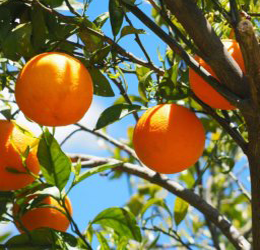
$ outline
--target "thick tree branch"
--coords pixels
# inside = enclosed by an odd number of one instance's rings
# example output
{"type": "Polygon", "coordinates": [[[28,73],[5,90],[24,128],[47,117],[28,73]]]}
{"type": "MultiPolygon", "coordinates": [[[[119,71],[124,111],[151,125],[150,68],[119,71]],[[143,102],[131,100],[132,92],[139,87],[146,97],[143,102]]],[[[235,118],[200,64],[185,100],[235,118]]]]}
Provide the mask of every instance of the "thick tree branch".
{"type": "MultiPolygon", "coordinates": [[[[183,187],[178,183],[170,179],[165,175],[161,175],[147,168],[141,167],[137,165],[122,162],[121,166],[116,168],[116,170],[120,171],[137,176],[162,187],[169,191],[171,193],[183,199],[193,206],[201,212],[213,223],[218,227],[221,231],[230,241],[236,249],[250,250],[250,245],[248,242],[239,232],[224,216],[220,214],[218,210],[213,207],[204,200],[199,196],[192,191],[183,187]]],[[[120,163],[120,161],[114,159],[78,154],[66,154],[70,157],[74,159],[82,159],[82,167],[89,168],[91,167],[109,163],[120,163]]]]}
{"type": "Polygon", "coordinates": [[[259,110],[260,106],[260,49],[257,38],[255,34],[253,25],[252,25],[251,21],[247,20],[242,20],[244,21],[239,22],[237,29],[238,33],[238,38],[241,48],[245,62],[246,74],[249,84],[251,92],[251,97],[253,102],[256,109],[259,110]]]}
{"type": "MultiPolygon", "coordinates": [[[[211,76],[211,74],[198,64],[198,63],[193,57],[189,56],[185,50],[170,36],[156,24],[136,6],[132,5],[126,0],[120,0],[123,5],[127,8],[149,28],[173,50],[177,54],[184,60],[187,65],[191,68],[213,87],[215,89],[231,102],[234,105],[242,109],[248,110],[247,102],[243,102],[243,98],[248,97],[247,92],[247,88],[241,82],[243,77],[243,73],[237,64],[224,47],[224,46],[218,37],[215,35],[218,42],[220,42],[216,44],[218,45],[219,54],[214,53],[213,58],[210,58],[214,64],[217,59],[217,66],[219,62],[221,65],[221,77],[217,74],[220,80],[223,82],[227,82],[225,88],[225,85],[219,83],[217,79],[211,76]],[[222,62],[218,57],[222,55],[224,59],[229,66],[226,68],[223,67],[222,62]],[[223,81],[223,75],[224,74],[227,79],[223,81]],[[235,82],[236,80],[240,83],[235,82]],[[230,90],[226,88],[230,88],[230,90]]],[[[202,58],[212,66],[208,59],[208,55],[202,58]]],[[[201,36],[202,43],[204,43],[204,36],[205,35],[201,36]]],[[[200,49],[203,54],[207,55],[204,51],[200,49]]],[[[198,29],[195,25],[192,29],[198,29]]],[[[210,52],[207,51],[210,56],[211,49],[210,52]]],[[[192,12],[194,10],[188,10],[192,12]]],[[[205,21],[207,20],[203,17],[205,21]]],[[[212,67],[214,70],[216,68],[212,67]]]]}
{"type": "Polygon", "coordinates": [[[235,61],[230,55],[224,47],[220,39],[216,34],[211,26],[204,16],[202,12],[198,7],[194,1],[190,0],[164,0],[165,4],[171,12],[175,16],[185,29],[194,41],[196,45],[205,56],[203,59],[209,64],[216,74],[218,78],[223,83],[235,94],[243,99],[249,98],[249,89],[245,78],[242,71],[235,61]]]}

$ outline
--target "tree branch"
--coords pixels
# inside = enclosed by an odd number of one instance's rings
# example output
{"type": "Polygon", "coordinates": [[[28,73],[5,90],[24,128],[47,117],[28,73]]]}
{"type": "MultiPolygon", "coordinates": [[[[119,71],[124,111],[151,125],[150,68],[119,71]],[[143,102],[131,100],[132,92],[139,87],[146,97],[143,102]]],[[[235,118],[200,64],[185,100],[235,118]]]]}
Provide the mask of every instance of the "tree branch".
{"type": "Polygon", "coordinates": [[[213,108],[210,107],[199,99],[193,92],[191,95],[194,100],[202,106],[204,110],[218,122],[223,128],[233,139],[240,147],[243,151],[245,153],[246,153],[248,148],[248,144],[242,136],[237,130],[236,128],[232,128],[227,120],[218,115],[213,108]]]}
{"type": "MultiPolygon", "coordinates": [[[[216,47],[217,53],[213,52],[213,58],[210,54],[214,49],[214,44],[210,51],[205,51],[200,48],[204,43],[204,34],[202,37],[203,31],[200,35],[200,42],[203,44],[197,45],[205,56],[202,58],[211,65],[215,72],[215,67],[213,67],[213,63],[220,67],[216,71],[220,72],[219,69],[221,69],[221,74],[216,76],[227,85],[220,84],[218,80],[210,75],[211,74],[202,67],[199,64],[193,57],[189,56],[185,50],[170,36],[156,24],[137,7],[128,3],[127,0],[120,0],[123,5],[127,8],[139,19],[149,28],[161,39],[177,54],[184,60],[187,65],[191,68],[213,87],[233,104],[238,107],[242,109],[247,107],[247,102],[243,102],[243,98],[247,97],[247,90],[246,85],[241,83],[241,79],[243,78],[243,74],[240,68],[234,60],[227,51],[223,48],[223,44],[212,30],[210,31],[215,34],[217,41],[216,47]],[[226,69],[222,64],[227,65],[226,69]],[[223,58],[219,58],[222,54],[223,58]],[[224,64],[222,60],[226,61],[224,64]],[[229,86],[230,90],[226,88],[229,86]]],[[[199,29],[195,26],[192,26],[193,29],[199,29]]],[[[188,14],[194,11],[190,9],[188,14]]],[[[180,13],[184,10],[179,9],[180,13]]],[[[182,3],[187,2],[181,0],[182,3]]],[[[207,20],[203,17],[205,21],[207,20]]]]}
{"type": "Polygon", "coordinates": [[[126,145],[113,138],[106,134],[101,132],[102,131],[94,131],[78,123],[74,124],[79,127],[82,131],[86,131],[87,132],[95,135],[107,141],[117,147],[123,150],[131,156],[141,164],[141,163],[136,154],[134,150],[126,145]]]}
{"type": "Polygon", "coordinates": [[[218,210],[213,207],[204,200],[199,196],[192,191],[182,186],[178,183],[170,179],[165,175],[161,175],[147,168],[132,164],[128,163],[124,163],[114,159],[78,154],[66,154],[70,157],[77,159],[82,159],[82,168],[88,168],[94,165],[96,166],[109,163],[123,163],[120,167],[114,168],[118,171],[120,171],[137,176],[150,182],[158,185],[169,191],[171,193],[183,199],[193,206],[206,216],[213,223],[218,227],[221,231],[230,241],[236,249],[250,250],[250,244],[228,220],[224,216],[220,214],[218,210]],[[87,163],[90,161],[91,165],[87,163]]]}
{"type": "Polygon", "coordinates": [[[160,76],[164,75],[164,70],[160,69],[150,62],[143,61],[143,60],[136,57],[132,54],[128,52],[122,47],[112,40],[112,39],[105,35],[99,32],[84,25],[84,23],[80,21],[79,21],[78,17],[76,20],[74,17],[66,16],[52,9],[47,7],[41,3],[37,0],[36,1],[36,3],[44,10],[49,13],[53,14],[58,17],[60,18],[67,23],[71,23],[81,27],[82,28],[87,32],[102,39],[104,41],[113,46],[118,53],[123,56],[127,58],[132,62],[143,66],[155,71],[160,76]]]}
{"type": "Polygon", "coordinates": [[[251,21],[247,20],[242,20],[244,21],[239,22],[237,29],[239,35],[238,38],[241,48],[245,63],[246,73],[248,80],[251,92],[251,97],[256,109],[259,110],[260,106],[260,88],[259,84],[260,82],[260,49],[257,38],[255,34],[253,25],[252,25],[251,21]]]}
{"type": "Polygon", "coordinates": [[[216,34],[211,26],[204,16],[202,12],[193,0],[173,0],[164,0],[165,4],[171,12],[175,16],[185,29],[194,41],[196,45],[204,55],[204,60],[209,64],[216,74],[218,78],[223,83],[235,94],[243,99],[249,98],[250,94],[247,82],[244,76],[242,71],[235,61],[227,51],[224,47],[220,39],[216,34]]]}

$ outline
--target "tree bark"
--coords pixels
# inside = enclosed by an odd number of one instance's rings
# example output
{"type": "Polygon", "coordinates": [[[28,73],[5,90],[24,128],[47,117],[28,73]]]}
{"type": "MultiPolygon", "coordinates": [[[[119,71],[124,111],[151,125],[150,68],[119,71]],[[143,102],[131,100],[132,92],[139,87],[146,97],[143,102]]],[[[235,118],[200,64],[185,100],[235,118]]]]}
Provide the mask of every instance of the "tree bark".
{"type": "Polygon", "coordinates": [[[204,60],[209,64],[216,74],[219,80],[223,83],[234,93],[238,96],[242,98],[249,98],[249,88],[246,80],[241,69],[240,68],[224,47],[219,37],[217,36],[212,27],[194,1],[190,0],[165,0],[163,1],[171,12],[177,19],[181,24],[193,40],[195,44],[204,55],[204,60]]]}
{"type": "MultiPolygon", "coordinates": [[[[220,214],[218,210],[213,207],[198,195],[191,190],[184,187],[178,183],[170,179],[165,175],[161,175],[147,168],[132,164],[126,163],[121,162],[122,165],[116,168],[117,170],[137,176],[146,180],[150,182],[158,185],[167,190],[171,193],[181,198],[186,201],[197,209],[203,214],[207,217],[207,219],[220,229],[221,232],[227,237],[230,242],[234,245],[235,249],[242,250],[250,250],[250,244],[230,222],[224,216],[220,214]]],[[[117,160],[109,158],[105,158],[81,154],[66,154],[71,158],[72,162],[76,162],[80,158],[82,161],[82,168],[89,168],[109,163],[121,163],[117,160]]]]}
{"type": "Polygon", "coordinates": [[[248,121],[249,139],[249,145],[247,154],[249,163],[250,171],[251,184],[252,204],[251,202],[252,210],[252,225],[253,245],[253,249],[256,250],[260,249],[260,128],[260,116],[258,119],[254,119],[249,123],[248,121]]]}

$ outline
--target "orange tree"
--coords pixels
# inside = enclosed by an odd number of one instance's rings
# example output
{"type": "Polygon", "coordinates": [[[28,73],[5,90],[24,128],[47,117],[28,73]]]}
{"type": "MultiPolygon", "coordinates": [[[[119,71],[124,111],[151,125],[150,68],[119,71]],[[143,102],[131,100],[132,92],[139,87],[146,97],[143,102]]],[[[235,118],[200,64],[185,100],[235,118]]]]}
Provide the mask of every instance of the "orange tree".
{"type": "MultiPolygon", "coordinates": [[[[260,3],[255,0],[149,0],[145,1],[125,0],[87,0],[80,2],[69,0],[0,0],[0,63],[1,114],[8,120],[15,120],[20,111],[12,103],[19,72],[31,58],[45,52],[65,53],[81,61],[88,70],[92,78],[95,95],[105,98],[114,96],[117,100],[101,114],[94,130],[76,122],[77,129],[98,136],[114,147],[109,158],[63,152],[50,129],[41,125],[42,132],[36,149],[41,171],[39,175],[27,171],[35,181],[21,189],[8,191],[0,189],[0,221],[18,224],[23,234],[7,239],[9,232],[0,232],[1,249],[94,249],[93,237],[97,238],[101,249],[260,249],[260,96],[259,92],[260,76],[260,52],[256,33],[258,28],[260,3]],[[133,194],[123,207],[114,207],[106,209],[93,218],[86,228],[79,228],[75,219],[66,204],[66,194],[79,183],[94,175],[103,172],[112,180],[127,175],[132,182],[133,194]],[[100,130],[128,115],[138,121],[142,111],[151,106],[172,103],[184,106],[197,115],[204,127],[206,138],[205,149],[201,157],[185,171],[168,176],[159,172],[170,173],[169,168],[177,170],[179,166],[160,166],[160,155],[162,164],[171,162],[171,150],[181,150],[172,154],[180,161],[189,162],[190,150],[202,145],[185,146],[186,142],[197,135],[187,136],[183,128],[189,133],[193,128],[193,122],[184,126],[186,118],[170,116],[166,111],[161,113],[162,119],[151,114],[141,122],[135,136],[135,152],[132,141],[133,127],[128,127],[129,137],[122,142],[100,130]],[[56,210],[56,214],[70,222],[72,233],[67,233],[51,228],[42,228],[47,224],[40,224],[36,230],[30,231],[23,219],[34,211],[45,211],[56,210]],[[107,4],[107,12],[93,18],[88,18],[88,7],[107,4]],[[164,47],[164,51],[160,50],[155,61],[156,46],[145,46],[152,32],[164,47]],[[230,42],[242,51],[243,60],[236,58],[237,50],[233,53],[221,40],[230,38],[237,40],[230,42]],[[127,38],[129,43],[136,44],[143,54],[143,60],[125,48],[127,38]],[[134,94],[128,94],[129,75],[135,75],[137,80],[130,82],[139,90],[134,94]],[[218,100],[226,102],[224,110],[210,106],[217,93],[218,100]],[[174,119],[180,119],[180,132],[174,136],[174,119]],[[156,172],[146,167],[137,156],[153,168],[152,159],[156,159],[156,172]],[[175,197],[174,204],[170,204],[163,191],[175,197]],[[21,210],[20,214],[12,213],[13,205],[21,210]],[[47,196],[51,196],[52,202],[44,202],[47,196]],[[163,131],[170,131],[169,137],[163,131]],[[201,82],[207,86],[197,86],[201,82]],[[197,89],[207,97],[202,97],[197,89]],[[179,143],[182,147],[173,146],[179,143]]],[[[0,151],[1,172],[21,175],[18,170],[5,164],[6,154],[0,151]]],[[[17,151],[25,168],[27,158],[31,150],[29,146],[23,152],[17,151]]],[[[25,85],[19,87],[25,97],[32,90],[25,85]]],[[[32,85],[39,75],[32,73],[34,79],[28,78],[32,85]]],[[[26,130],[18,126],[19,131],[29,136],[26,130]]],[[[49,84],[47,91],[58,91],[49,84]]],[[[28,108],[35,109],[34,105],[26,103],[28,108]]],[[[1,132],[0,141],[4,139],[5,132],[1,132]]],[[[50,60],[49,64],[54,65],[55,61],[50,60]]],[[[15,148],[12,139],[9,144],[15,148]]],[[[74,109],[72,104],[68,109],[74,109]]]]}

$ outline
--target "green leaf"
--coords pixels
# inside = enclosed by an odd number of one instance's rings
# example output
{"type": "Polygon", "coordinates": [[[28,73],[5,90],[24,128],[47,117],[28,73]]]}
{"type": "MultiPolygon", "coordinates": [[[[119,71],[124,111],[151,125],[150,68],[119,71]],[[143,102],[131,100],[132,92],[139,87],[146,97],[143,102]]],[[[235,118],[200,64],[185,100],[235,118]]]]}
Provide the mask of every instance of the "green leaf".
{"type": "Polygon", "coordinates": [[[171,68],[166,71],[164,76],[160,82],[159,84],[158,93],[161,97],[166,99],[169,100],[178,100],[183,99],[189,96],[190,94],[189,88],[183,84],[181,80],[179,79],[178,78],[180,70],[179,69],[179,63],[175,63],[171,68]]]}
{"type": "Polygon", "coordinates": [[[188,211],[189,205],[189,203],[188,203],[182,199],[178,197],[177,197],[175,201],[174,212],[174,218],[176,225],[179,225],[185,217],[188,211]]]}
{"type": "Polygon", "coordinates": [[[122,38],[127,35],[132,34],[146,34],[146,31],[142,29],[137,29],[131,26],[126,26],[122,28],[120,38],[122,38]]]}
{"type": "Polygon", "coordinates": [[[135,196],[134,194],[128,202],[127,201],[126,207],[136,216],[138,216],[141,211],[143,207],[145,202],[143,197],[137,194],[135,194],[135,196]]]}
{"type": "Polygon", "coordinates": [[[103,39],[97,36],[92,34],[86,29],[83,27],[85,26],[92,29],[97,31],[97,32],[101,33],[100,29],[92,22],[86,19],[84,19],[84,26],[79,29],[79,36],[84,44],[85,44],[84,52],[88,54],[88,53],[92,53],[97,50],[101,48],[104,44],[104,43],[103,39]]]}
{"type": "Polygon", "coordinates": [[[75,176],[78,176],[80,174],[81,168],[82,166],[81,161],[79,158],[77,162],[75,165],[73,163],[72,170],[74,172],[75,176]]]}
{"type": "Polygon", "coordinates": [[[0,112],[6,119],[10,121],[12,118],[11,109],[7,108],[8,109],[4,109],[0,111],[0,112]]]}
{"type": "Polygon", "coordinates": [[[147,250],[151,250],[156,248],[156,245],[160,237],[160,234],[158,234],[156,238],[147,246],[147,250]]]}
{"type": "MultiPolygon", "coordinates": [[[[1,233],[0,236],[0,242],[2,242],[6,241],[6,239],[13,233],[9,232],[3,232],[5,233],[1,233]]],[[[5,250],[4,248],[3,250],[5,250]]]]}
{"type": "Polygon", "coordinates": [[[152,73],[154,73],[153,71],[149,71],[149,72],[145,74],[145,75],[140,78],[138,86],[139,95],[141,96],[144,101],[148,102],[149,100],[147,98],[146,94],[146,90],[149,85],[149,84],[151,81],[151,77],[152,73]]]}
{"type": "Polygon", "coordinates": [[[10,12],[9,9],[3,6],[0,6],[0,45],[5,40],[8,34],[12,29],[12,25],[11,23],[12,17],[10,12]]]}
{"type": "Polygon", "coordinates": [[[94,94],[98,96],[112,97],[115,95],[108,80],[101,72],[101,71],[95,68],[88,68],[89,72],[91,75],[94,87],[94,94]]]}
{"type": "Polygon", "coordinates": [[[96,216],[92,222],[92,224],[98,224],[102,226],[103,227],[107,227],[111,228],[121,237],[126,237],[126,238],[135,240],[139,242],[141,242],[142,238],[140,229],[137,224],[137,222],[133,214],[129,212],[123,208],[115,207],[110,208],[106,209],[96,216]]]}
{"type": "Polygon", "coordinates": [[[116,37],[120,30],[122,26],[124,18],[124,13],[122,7],[120,5],[118,0],[109,0],[109,11],[110,19],[112,30],[114,37],[116,37]]]}
{"type": "Polygon", "coordinates": [[[33,5],[30,12],[31,16],[32,24],[32,41],[33,47],[37,50],[41,48],[45,43],[45,39],[46,41],[48,31],[46,25],[44,15],[42,10],[39,6],[35,5],[33,5]]]}
{"type": "Polygon", "coordinates": [[[90,60],[90,63],[93,64],[98,63],[102,63],[103,61],[107,56],[111,50],[111,46],[109,45],[108,45],[100,49],[96,50],[90,60]]]}
{"type": "Polygon", "coordinates": [[[55,8],[61,6],[64,0],[42,0],[43,3],[50,6],[51,8],[55,8]]]}
{"type": "Polygon", "coordinates": [[[93,22],[97,27],[102,28],[105,23],[109,17],[109,13],[108,12],[104,12],[106,13],[103,13],[96,18],[93,22]]]}
{"type": "Polygon", "coordinates": [[[13,192],[5,192],[1,191],[3,192],[0,191],[0,218],[1,218],[3,214],[7,211],[8,207],[7,208],[8,203],[10,203],[12,201],[13,197],[13,192]]]}
{"type": "Polygon", "coordinates": [[[73,184],[75,185],[87,178],[93,175],[107,170],[121,165],[121,163],[115,163],[111,164],[106,164],[96,167],[90,169],[77,176],[76,176],[75,180],[73,184]]]}
{"type": "Polygon", "coordinates": [[[47,183],[57,186],[61,191],[65,186],[70,176],[71,168],[71,162],[70,160],[61,149],[58,143],[50,132],[46,129],[41,136],[37,154],[41,166],[41,170],[45,179],[46,179],[47,183]]]}
{"type": "Polygon", "coordinates": [[[154,206],[158,206],[164,208],[168,213],[171,218],[172,215],[168,207],[163,199],[159,198],[153,198],[149,200],[148,200],[144,206],[143,207],[140,214],[142,218],[144,214],[150,207],[154,206]]]}
{"type": "Polygon", "coordinates": [[[141,109],[141,106],[137,105],[123,104],[117,104],[110,107],[103,111],[103,112],[100,116],[97,122],[95,130],[101,129],[102,128],[117,121],[117,120],[121,119],[127,115],[133,113],[133,112],[141,109]]]}
{"type": "Polygon", "coordinates": [[[54,249],[58,249],[62,250],[67,249],[72,249],[72,248],[77,246],[77,240],[73,235],[66,233],[44,228],[45,229],[41,229],[35,230],[30,232],[30,235],[26,234],[23,234],[15,236],[8,240],[7,244],[6,242],[6,246],[8,249],[17,250],[31,250],[54,249]]]}
{"type": "Polygon", "coordinates": [[[106,239],[103,235],[102,233],[98,232],[96,232],[96,235],[100,244],[100,247],[97,249],[104,250],[110,250],[109,244],[108,243],[106,239]]]}
{"type": "Polygon", "coordinates": [[[128,250],[127,246],[128,244],[128,242],[127,237],[123,237],[123,236],[119,238],[119,242],[117,244],[117,250],[128,250]]]}
{"type": "MultiPolygon", "coordinates": [[[[143,99],[138,96],[134,95],[128,95],[128,96],[132,103],[133,102],[137,102],[142,105],[144,105],[147,103],[143,101],[143,99]]],[[[120,104],[125,103],[125,100],[123,96],[118,97],[115,101],[114,104],[120,104]]]]}
{"type": "MultiPolygon", "coordinates": [[[[72,6],[74,10],[82,10],[84,6],[84,4],[78,1],[74,0],[69,0],[70,5],[72,6]]],[[[69,11],[69,9],[64,1],[63,4],[60,6],[56,8],[56,10],[69,11]]]]}
{"type": "MultiPolygon", "coordinates": [[[[136,68],[136,75],[139,81],[140,81],[143,76],[145,76],[149,71],[150,73],[150,69],[146,67],[137,65],[136,68]]],[[[149,78],[150,82],[152,80],[151,75],[149,78]]]]}
{"type": "Polygon", "coordinates": [[[34,51],[32,46],[31,43],[32,27],[31,23],[25,23],[17,25],[14,29],[10,31],[3,43],[2,46],[5,57],[6,57],[12,60],[16,61],[22,56],[27,57],[31,57],[34,55],[34,51]]]}

